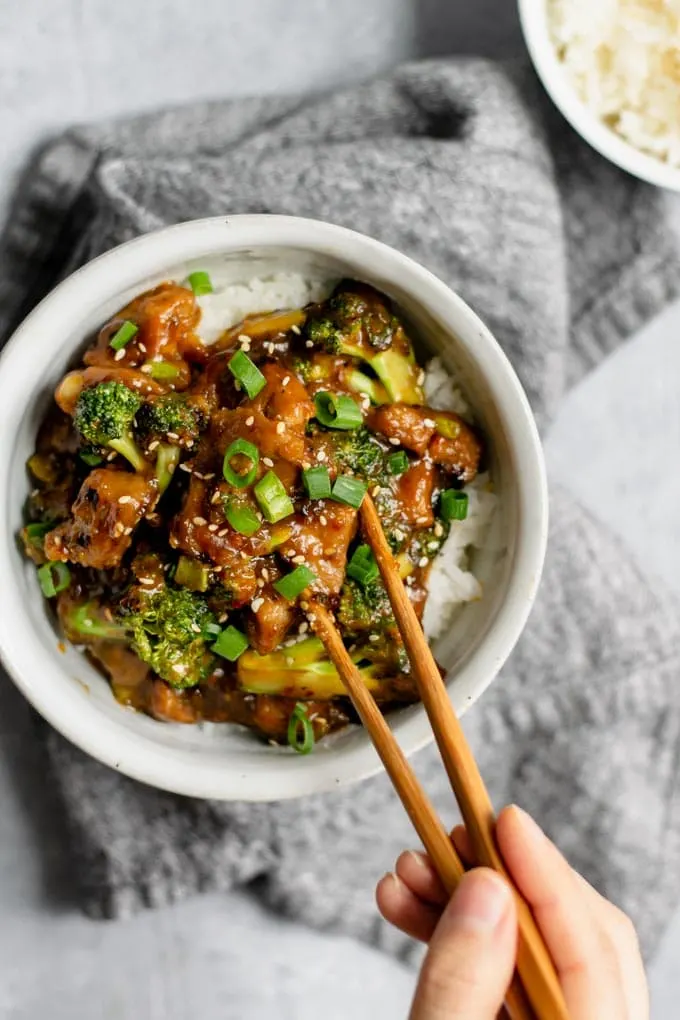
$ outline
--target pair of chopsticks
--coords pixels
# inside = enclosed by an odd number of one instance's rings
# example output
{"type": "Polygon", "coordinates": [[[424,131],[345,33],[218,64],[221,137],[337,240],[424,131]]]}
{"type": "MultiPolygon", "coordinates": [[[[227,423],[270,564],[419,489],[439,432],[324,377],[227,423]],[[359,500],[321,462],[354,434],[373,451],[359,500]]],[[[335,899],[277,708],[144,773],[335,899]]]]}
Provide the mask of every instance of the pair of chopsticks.
{"type": "MultiPolygon", "coordinates": [[[[512,1020],[570,1020],[553,964],[530,909],[513,884],[495,844],[495,817],[491,801],[411,602],[404,587],[371,497],[366,493],[361,508],[362,527],[380,571],[406,649],[421,698],[431,724],[451,786],[459,805],[477,863],[494,869],[505,877],[515,893],[519,925],[516,971],[504,1005],[512,1020]]],[[[452,895],[465,870],[444,826],[344,646],[332,615],[316,600],[309,605],[309,620],[336,668],[402,802],[447,892],[452,895]]]]}

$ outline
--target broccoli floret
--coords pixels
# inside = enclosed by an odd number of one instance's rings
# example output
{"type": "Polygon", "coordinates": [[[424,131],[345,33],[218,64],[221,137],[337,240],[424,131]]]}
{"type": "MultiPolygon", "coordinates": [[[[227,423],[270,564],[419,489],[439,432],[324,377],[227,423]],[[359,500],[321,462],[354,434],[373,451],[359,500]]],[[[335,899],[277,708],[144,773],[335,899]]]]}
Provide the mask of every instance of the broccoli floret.
{"type": "Polygon", "coordinates": [[[128,627],[132,635],[132,646],[141,659],[149,664],[156,674],[175,688],[195,687],[210,674],[215,661],[208,644],[219,629],[217,622],[204,597],[187,589],[162,582],[153,587],[137,584],[132,585],[123,598],[120,609],[122,624],[128,627]]]}
{"type": "Polygon", "coordinates": [[[385,473],[385,458],[383,448],[367,428],[362,426],[358,429],[333,435],[334,451],[335,460],[339,468],[350,471],[357,475],[367,478],[375,479],[385,473]]]}
{"type": "Polygon", "coordinates": [[[388,595],[380,578],[376,578],[363,586],[353,578],[346,578],[341,591],[338,613],[338,621],[344,634],[353,635],[369,632],[376,633],[396,626],[388,595]]]}
{"type": "Polygon", "coordinates": [[[76,643],[84,643],[104,640],[108,641],[125,642],[129,641],[130,635],[127,627],[109,617],[96,600],[89,600],[82,603],[69,605],[65,611],[60,613],[61,621],[68,639],[76,643]]]}
{"type": "Polygon", "coordinates": [[[419,380],[419,372],[411,345],[400,322],[376,292],[355,284],[356,289],[340,289],[306,321],[305,334],[314,345],[331,354],[357,358],[369,365],[382,384],[389,400],[421,405],[424,399],[419,380]]]}
{"type": "Polygon", "coordinates": [[[98,447],[108,447],[125,457],[137,471],[142,471],[145,465],[144,459],[133,438],[132,428],[135,417],[142,403],[140,396],[121,383],[114,381],[107,381],[82,391],[77,402],[74,415],[74,426],[88,444],[98,447]]]}
{"type": "Polygon", "coordinates": [[[172,393],[148,399],[142,404],[136,416],[138,433],[144,442],[152,441],[167,442],[183,446],[191,446],[205,426],[205,416],[200,408],[183,395],[172,393]]]}
{"type": "MultiPolygon", "coordinates": [[[[260,655],[253,650],[248,650],[239,658],[237,670],[239,687],[248,693],[275,695],[295,698],[324,700],[347,695],[346,689],[334,666],[328,659],[321,641],[314,637],[266,655],[260,655]]],[[[360,667],[360,673],[368,689],[373,691],[380,686],[380,670],[374,665],[360,667]]]]}

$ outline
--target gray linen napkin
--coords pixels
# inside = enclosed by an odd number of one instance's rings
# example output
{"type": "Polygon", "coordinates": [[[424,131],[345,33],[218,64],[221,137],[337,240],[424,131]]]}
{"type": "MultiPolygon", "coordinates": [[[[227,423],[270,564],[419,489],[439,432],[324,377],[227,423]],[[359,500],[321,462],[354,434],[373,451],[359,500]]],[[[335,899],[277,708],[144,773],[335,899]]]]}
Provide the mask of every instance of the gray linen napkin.
{"type": "MultiPolygon", "coordinates": [[[[658,194],[615,170],[583,146],[547,104],[527,69],[466,60],[412,64],[356,89],[312,100],[274,99],[216,103],[71,132],[46,150],[28,174],[0,259],[0,333],[67,269],[141,232],[191,217],[242,212],[277,212],[323,218],[362,230],[410,254],[459,291],[491,326],[515,365],[542,426],[547,426],[564,391],[680,291],[680,259],[662,217],[658,194]]],[[[619,544],[564,491],[553,491],[549,553],[539,601],[519,645],[495,685],[466,717],[466,727],[497,806],[514,799],[533,812],[581,871],[632,915],[649,951],[680,894],[679,666],[680,626],[672,598],[645,579],[619,544]]],[[[411,945],[376,918],[372,886],[401,848],[414,843],[409,824],[384,775],[347,790],[293,802],[261,805],[211,803],[173,796],[139,785],[85,757],[55,733],[46,733],[51,770],[69,825],[84,908],[95,915],[121,916],[204,890],[247,885],[276,910],[313,925],[357,935],[407,957],[411,945]]],[[[431,747],[414,760],[444,818],[454,819],[450,791],[431,747]]]]}

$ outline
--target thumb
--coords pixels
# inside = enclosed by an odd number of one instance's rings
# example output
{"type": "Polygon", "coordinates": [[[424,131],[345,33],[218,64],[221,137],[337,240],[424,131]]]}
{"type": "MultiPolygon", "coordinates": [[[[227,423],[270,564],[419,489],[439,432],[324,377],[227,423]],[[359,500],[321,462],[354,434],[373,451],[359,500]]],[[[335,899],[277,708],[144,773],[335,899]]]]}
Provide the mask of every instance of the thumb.
{"type": "Polygon", "coordinates": [[[410,1020],[495,1020],[500,1009],[514,969],[517,937],[517,923],[513,896],[506,882],[490,869],[478,868],[465,875],[441,917],[430,943],[414,998],[410,1020]]]}

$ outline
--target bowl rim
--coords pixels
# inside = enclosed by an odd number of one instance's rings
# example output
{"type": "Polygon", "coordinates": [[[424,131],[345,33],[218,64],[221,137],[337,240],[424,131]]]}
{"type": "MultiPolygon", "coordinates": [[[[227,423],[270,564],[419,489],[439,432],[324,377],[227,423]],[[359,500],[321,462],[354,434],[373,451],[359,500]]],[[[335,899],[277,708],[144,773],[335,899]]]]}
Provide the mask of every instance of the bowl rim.
{"type": "Polygon", "coordinates": [[[641,180],[674,191],[680,191],[680,170],[637,148],[604,124],[579,96],[569,79],[565,69],[559,58],[548,27],[548,0],[518,0],[519,19],[524,40],[534,67],[546,91],[562,114],[578,134],[606,159],[641,180]]]}
{"type": "MultiPolygon", "coordinates": [[[[505,595],[486,634],[455,675],[460,684],[466,677],[473,689],[464,707],[469,707],[491,683],[510,654],[525,625],[539,586],[547,541],[548,501],[546,475],[541,443],[529,403],[511,364],[488,328],[454,291],[427,269],[400,252],[366,235],[326,222],[295,217],[261,214],[214,217],[183,222],[133,239],[96,258],[57,285],[26,318],[7,343],[0,358],[0,417],[12,402],[18,376],[30,382],[44,336],[70,332],[68,321],[94,313],[114,294],[190,260],[228,253],[232,250],[290,248],[346,260],[368,276],[380,276],[409,293],[442,323],[450,322],[452,313],[468,321],[477,356],[486,359],[483,371],[504,424],[513,458],[522,468],[517,477],[517,520],[514,552],[505,595]]],[[[277,768],[265,768],[243,754],[245,769],[228,770],[210,755],[205,761],[190,748],[169,752],[100,712],[77,686],[55,683],[53,673],[60,665],[56,642],[53,656],[35,638],[34,624],[20,599],[8,601],[0,619],[0,656],[11,678],[34,708],[61,734],[91,756],[130,777],[159,788],[186,795],[223,800],[273,801],[326,791],[379,773],[382,767],[367,735],[337,756],[330,751],[301,759],[277,758],[277,768]]],[[[398,720],[394,727],[404,751],[410,755],[433,739],[422,704],[408,718],[398,720]]],[[[14,577],[16,559],[12,560],[8,518],[9,496],[0,501],[0,576],[14,577]]],[[[11,443],[0,447],[0,477],[6,474],[11,463],[11,443]]],[[[473,344],[456,333],[458,343],[472,349],[473,344]]]]}

